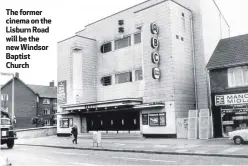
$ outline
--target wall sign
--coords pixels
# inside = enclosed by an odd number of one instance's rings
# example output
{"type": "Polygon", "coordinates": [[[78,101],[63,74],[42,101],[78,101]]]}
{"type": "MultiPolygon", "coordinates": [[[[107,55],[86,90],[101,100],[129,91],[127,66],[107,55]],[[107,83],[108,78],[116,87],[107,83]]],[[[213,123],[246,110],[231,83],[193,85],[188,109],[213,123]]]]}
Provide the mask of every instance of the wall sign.
{"type": "Polygon", "coordinates": [[[57,97],[57,99],[58,103],[63,104],[65,104],[67,102],[66,87],[66,80],[58,82],[57,97]]]}
{"type": "Polygon", "coordinates": [[[159,53],[155,52],[154,52],[151,54],[152,62],[156,64],[159,63],[160,59],[159,53]]]}
{"type": "Polygon", "coordinates": [[[239,94],[235,94],[221,95],[216,95],[215,98],[215,105],[217,106],[224,105],[228,105],[243,104],[248,104],[248,93],[243,93],[239,94]]]}
{"type": "MultiPolygon", "coordinates": [[[[151,58],[152,63],[157,64],[159,64],[160,60],[160,56],[158,52],[157,52],[159,45],[159,41],[157,35],[159,31],[159,28],[156,23],[155,24],[154,22],[150,24],[150,29],[152,34],[154,34],[154,35],[151,39],[151,46],[154,50],[155,49],[153,53],[152,51],[151,58]]],[[[157,67],[156,67],[152,69],[152,75],[154,79],[159,79],[160,77],[160,69],[157,67]]]]}
{"type": "Polygon", "coordinates": [[[160,77],[160,69],[156,67],[152,69],[152,75],[154,79],[159,79],[160,77]]]}
{"type": "Polygon", "coordinates": [[[159,30],[159,29],[156,23],[151,23],[150,25],[151,33],[154,34],[158,34],[159,30]]]}
{"type": "Polygon", "coordinates": [[[159,41],[157,37],[152,37],[151,40],[151,45],[153,49],[157,49],[159,46],[159,41]]]}

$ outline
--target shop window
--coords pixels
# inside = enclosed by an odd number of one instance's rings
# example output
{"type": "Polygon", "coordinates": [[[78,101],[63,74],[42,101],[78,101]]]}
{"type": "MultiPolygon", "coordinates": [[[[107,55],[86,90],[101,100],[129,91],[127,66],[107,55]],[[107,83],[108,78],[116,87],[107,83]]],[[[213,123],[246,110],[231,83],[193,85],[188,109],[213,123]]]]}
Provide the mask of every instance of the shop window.
{"type": "Polygon", "coordinates": [[[8,94],[2,94],[1,97],[1,101],[8,101],[8,94]]]}
{"type": "Polygon", "coordinates": [[[101,82],[103,86],[108,86],[112,84],[112,77],[110,76],[105,76],[107,77],[102,77],[101,82]]]}
{"type": "Polygon", "coordinates": [[[130,46],[131,46],[131,37],[129,36],[127,37],[125,37],[121,39],[115,40],[115,50],[123,48],[130,46]]]}
{"type": "Polygon", "coordinates": [[[142,43],[141,42],[141,33],[136,33],[138,34],[134,34],[134,44],[142,43]]]}
{"type": "Polygon", "coordinates": [[[44,115],[50,115],[50,110],[49,109],[45,109],[44,111],[44,115]]]}
{"type": "Polygon", "coordinates": [[[148,125],[148,114],[142,114],[142,125],[148,125]]]}
{"type": "Polygon", "coordinates": [[[248,66],[244,66],[242,67],[229,68],[228,70],[228,87],[233,87],[248,86],[248,66]]]}
{"type": "Polygon", "coordinates": [[[109,43],[103,44],[101,47],[101,53],[106,53],[111,51],[112,49],[112,44],[110,41],[109,43]]]}
{"type": "Polygon", "coordinates": [[[142,80],[143,78],[143,74],[142,76],[143,72],[142,74],[142,69],[138,69],[140,70],[136,70],[135,73],[135,81],[142,80]]]}
{"type": "Polygon", "coordinates": [[[156,114],[149,114],[149,125],[152,126],[166,126],[166,117],[165,113],[158,113],[156,114]]]}
{"type": "Polygon", "coordinates": [[[73,119],[71,118],[63,118],[61,119],[60,120],[60,128],[66,128],[73,127],[73,119]]]}
{"type": "Polygon", "coordinates": [[[115,77],[115,83],[118,84],[129,82],[132,82],[132,72],[125,72],[127,73],[116,74],[115,77]]]}
{"type": "Polygon", "coordinates": [[[43,104],[50,104],[50,99],[43,99],[43,104]]]}

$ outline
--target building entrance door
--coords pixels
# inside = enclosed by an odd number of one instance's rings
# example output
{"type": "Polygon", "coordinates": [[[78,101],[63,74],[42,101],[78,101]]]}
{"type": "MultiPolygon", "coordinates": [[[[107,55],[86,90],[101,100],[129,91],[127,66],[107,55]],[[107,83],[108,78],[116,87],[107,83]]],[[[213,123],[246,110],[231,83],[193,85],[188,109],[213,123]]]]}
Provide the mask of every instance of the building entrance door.
{"type": "Polygon", "coordinates": [[[137,111],[111,111],[111,112],[91,113],[87,115],[87,125],[88,131],[97,131],[101,130],[106,131],[125,131],[136,130],[140,130],[140,113],[137,111]]]}

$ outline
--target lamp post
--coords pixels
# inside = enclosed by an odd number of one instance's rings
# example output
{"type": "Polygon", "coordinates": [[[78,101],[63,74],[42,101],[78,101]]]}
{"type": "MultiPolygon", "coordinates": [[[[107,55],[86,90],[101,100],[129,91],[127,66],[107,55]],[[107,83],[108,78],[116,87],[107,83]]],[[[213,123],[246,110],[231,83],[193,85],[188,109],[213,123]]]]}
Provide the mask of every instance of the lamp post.
{"type": "Polygon", "coordinates": [[[12,112],[11,117],[13,123],[14,117],[14,98],[15,100],[14,95],[14,80],[15,78],[14,73],[5,73],[1,72],[0,75],[7,76],[12,76],[13,80],[12,78],[12,112]]]}

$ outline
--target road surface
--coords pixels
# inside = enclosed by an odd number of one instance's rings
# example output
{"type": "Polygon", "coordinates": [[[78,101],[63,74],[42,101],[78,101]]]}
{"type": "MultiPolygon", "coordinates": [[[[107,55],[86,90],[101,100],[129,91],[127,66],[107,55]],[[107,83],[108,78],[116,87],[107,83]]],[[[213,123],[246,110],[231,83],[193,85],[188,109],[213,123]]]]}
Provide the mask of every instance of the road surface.
{"type": "Polygon", "coordinates": [[[12,149],[8,149],[3,145],[1,148],[1,153],[8,157],[12,162],[13,166],[28,166],[33,165],[35,166],[42,165],[46,166],[51,165],[84,165],[88,166],[97,165],[247,165],[248,161],[248,158],[207,157],[203,156],[197,156],[175,155],[153,154],[134,153],[120,152],[96,151],[69,149],[52,148],[17,145],[12,149]]]}

